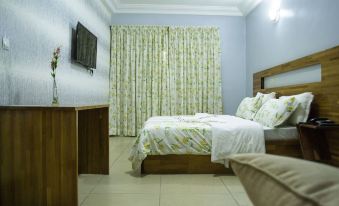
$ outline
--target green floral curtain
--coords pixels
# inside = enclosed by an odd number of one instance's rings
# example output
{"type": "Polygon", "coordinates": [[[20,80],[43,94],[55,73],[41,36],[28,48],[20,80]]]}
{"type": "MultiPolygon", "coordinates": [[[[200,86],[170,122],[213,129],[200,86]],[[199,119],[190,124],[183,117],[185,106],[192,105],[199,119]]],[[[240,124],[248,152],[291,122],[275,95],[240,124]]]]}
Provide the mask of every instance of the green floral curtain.
{"type": "Polygon", "coordinates": [[[198,112],[206,112],[216,114],[222,113],[220,61],[220,37],[218,28],[200,27],[174,27],[152,26],[111,26],[111,59],[110,82],[110,134],[122,136],[136,136],[145,121],[152,116],[177,115],[189,115],[198,112]]]}

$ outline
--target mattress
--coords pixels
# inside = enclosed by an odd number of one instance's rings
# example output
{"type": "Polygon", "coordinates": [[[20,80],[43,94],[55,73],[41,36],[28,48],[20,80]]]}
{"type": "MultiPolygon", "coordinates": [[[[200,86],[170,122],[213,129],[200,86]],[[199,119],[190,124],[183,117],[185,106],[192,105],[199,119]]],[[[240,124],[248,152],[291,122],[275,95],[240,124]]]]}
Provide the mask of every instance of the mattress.
{"type": "Polygon", "coordinates": [[[299,135],[298,134],[297,128],[294,126],[287,126],[289,127],[272,128],[264,127],[264,133],[265,141],[269,141],[286,140],[297,140],[299,135]]]}

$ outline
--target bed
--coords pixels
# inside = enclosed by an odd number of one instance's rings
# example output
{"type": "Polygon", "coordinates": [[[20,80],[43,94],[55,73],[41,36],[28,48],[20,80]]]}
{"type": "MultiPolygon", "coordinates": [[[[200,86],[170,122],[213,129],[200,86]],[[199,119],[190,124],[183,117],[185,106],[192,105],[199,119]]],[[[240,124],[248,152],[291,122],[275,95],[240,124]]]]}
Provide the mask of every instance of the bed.
{"type": "MultiPolygon", "coordinates": [[[[226,157],[234,153],[265,153],[265,142],[283,141],[288,142],[297,141],[298,135],[297,131],[295,127],[286,127],[273,129],[262,126],[258,123],[233,116],[225,115],[217,115],[205,114],[205,117],[189,116],[152,117],[146,122],[142,131],[131,151],[130,161],[132,161],[133,169],[142,169],[142,173],[155,173],[155,171],[148,169],[150,165],[158,163],[163,165],[161,168],[164,169],[164,165],[169,167],[170,163],[165,163],[166,159],[175,164],[177,164],[180,158],[186,159],[186,167],[199,168],[194,166],[196,157],[199,162],[203,161],[207,163],[206,168],[216,167],[214,173],[222,173],[229,172],[227,162],[225,164],[226,157]],[[217,135],[215,135],[215,123],[221,125],[222,129],[221,132],[223,136],[228,138],[227,142],[218,142],[217,135]],[[220,148],[223,148],[229,145],[228,151],[218,151],[212,142],[218,145],[225,145],[220,148]],[[161,162],[157,161],[154,157],[162,157],[161,162]],[[220,166],[214,163],[221,163],[220,166]],[[238,134],[236,129],[238,126],[238,134]]],[[[199,173],[206,173],[209,171],[200,171],[206,167],[201,167],[199,173]]],[[[167,167],[167,172],[171,169],[167,167]]],[[[176,170],[173,166],[172,169],[176,170]]]]}
{"type": "MultiPolygon", "coordinates": [[[[131,151],[131,159],[134,169],[141,169],[143,173],[210,173],[212,169],[214,173],[230,173],[232,172],[221,164],[227,165],[222,161],[214,161],[222,164],[212,163],[211,156],[213,152],[212,145],[214,121],[219,120],[223,120],[222,127],[226,127],[220,132],[225,133],[226,138],[236,134],[235,127],[239,127],[240,135],[231,138],[226,142],[218,143],[224,145],[229,145],[234,150],[230,153],[264,153],[266,143],[267,150],[271,153],[284,150],[292,156],[300,157],[300,150],[297,143],[298,139],[298,135],[296,127],[284,127],[275,129],[264,127],[258,123],[232,116],[226,115],[214,115],[206,114],[204,118],[193,116],[153,117],[146,122],[137,142],[134,145],[131,151]],[[263,132],[263,134],[256,134],[251,126],[258,126],[263,132]],[[280,148],[273,144],[277,141],[281,141],[280,145],[284,142],[284,148],[280,148]],[[203,161],[205,166],[201,167],[203,161]],[[248,129],[248,134],[244,131],[248,129]],[[252,144],[252,147],[247,146],[252,144]],[[231,141],[236,139],[238,141],[231,141]],[[287,148],[290,148],[288,152],[287,148]],[[179,166],[180,163],[184,163],[179,166]]],[[[213,156],[220,156],[220,153],[213,156]]],[[[226,155],[229,155],[228,150],[226,155]]],[[[215,139],[214,142],[219,141],[215,139]]]]}
{"type": "MultiPolygon", "coordinates": [[[[253,79],[253,93],[261,92],[265,93],[276,92],[278,96],[299,94],[307,91],[312,92],[315,96],[312,106],[310,117],[325,116],[339,122],[339,113],[334,111],[339,111],[339,103],[338,84],[339,72],[338,68],[339,64],[339,46],[331,49],[321,52],[266,70],[254,74],[253,79]],[[322,78],[321,82],[308,83],[299,85],[295,85],[269,89],[264,87],[264,79],[270,76],[310,66],[316,64],[320,64],[322,68],[321,72],[322,78]]],[[[209,173],[213,174],[228,173],[232,173],[232,170],[227,168],[221,164],[212,163],[210,154],[207,146],[202,153],[174,154],[154,154],[148,155],[141,163],[141,173],[187,173],[191,174],[198,173],[209,173]]],[[[294,157],[301,157],[302,155],[299,143],[297,131],[295,127],[284,127],[286,128],[264,129],[264,142],[266,149],[266,153],[294,157]]],[[[339,160],[338,146],[331,150],[332,159],[339,160]]],[[[330,138],[329,142],[335,145],[339,145],[338,138],[330,138]]]]}
{"type": "Polygon", "coordinates": [[[137,140],[132,149],[130,160],[132,161],[133,169],[139,169],[144,159],[149,155],[165,155],[172,154],[183,155],[187,154],[194,155],[210,155],[213,162],[221,163],[226,165],[224,156],[228,156],[234,153],[249,152],[265,152],[264,141],[262,126],[255,122],[232,116],[226,115],[198,114],[194,116],[181,116],[153,117],[144,123],[144,127],[139,135],[137,140]],[[218,145],[225,145],[221,147],[218,145]]]}

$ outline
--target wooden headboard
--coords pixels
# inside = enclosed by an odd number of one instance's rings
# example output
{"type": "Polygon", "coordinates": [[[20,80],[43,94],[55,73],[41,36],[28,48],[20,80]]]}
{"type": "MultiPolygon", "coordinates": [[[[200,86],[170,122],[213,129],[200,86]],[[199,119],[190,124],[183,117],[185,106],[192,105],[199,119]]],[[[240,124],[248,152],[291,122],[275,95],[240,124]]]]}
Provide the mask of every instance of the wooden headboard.
{"type": "Polygon", "coordinates": [[[307,56],[257,73],[254,74],[253,79],[253,89],[254,95],[258,92],[266,93],[271,92],[275,92],[279,95],[277,96],[298,94],[305,92],[312,92],[315,96],[311,109],[310,117],[327,117],[339,123],[339,46],[333,48],[307,56]],[[317,64],[321,64],[321,82],[310,83],[297,85],[265,89],[263,82],[265,77],[267,77],[311,66],[317,64]]]}
{"type": "MultiPolygon", "coordinates": [[[[275,92],[280,96],[297,94],[305,92],[312,92],[315,96],[313,103],[312,102],[310,117],[326,117],[339,123],[339,46],[333,48],[310,55],[275,67],[253,74],[253,89],[254,95],[258,92],[266,93],[275,92]],[[321,64],[321,81],[319,82],[272,88],[264,88],[264,78],[291,71],[300,69],[317,64],[321,64]]],[[[326,133],[326,138],[328,143],[333,165],[339,166],[339,132],[335,131],[326,133]]]]}

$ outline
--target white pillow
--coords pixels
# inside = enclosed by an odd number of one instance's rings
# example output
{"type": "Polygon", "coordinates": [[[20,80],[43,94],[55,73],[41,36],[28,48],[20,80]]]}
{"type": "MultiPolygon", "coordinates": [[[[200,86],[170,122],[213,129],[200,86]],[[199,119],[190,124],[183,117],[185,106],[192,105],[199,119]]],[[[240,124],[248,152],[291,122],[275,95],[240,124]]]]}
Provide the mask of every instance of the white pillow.
{"type": "Polygon", "coordinates": [[[282,99],[271,99],[266,102],[260,109],[257,113],[254,118],[254,121],[261,123],[263,125],[271,128],[276,127],[284,123],[292,114],[296,109],[299,103],[297,102],[295,97],[288,97],[290,98],[282,99]]]}
{"type": "Polygon", "coordinates": [[[259,110],[263,104],[264,105],[267,101],[271,99],[275,99],[276,97],[276,93],[274,92],[268,94],[264,94],[260,92],[258,92],[256,96],[258,99],[259,97],[258,104],[259,104],[258,107],[260,104],[259,110]]]}
{"type": "Polygon", "coordinates": [[[308,92],[300,94],[291,96],[282,96],[278,99],[285,99],[291,97],[295,97],[299,105],[295,111],[287,121],[287,123],[294,125],[298,124],[300,122],[306,122],[308,118],[310,112],[311,106],[314,96],[311,92],[308,92]]]}
{"type": "Polygon", "coordinates": [[[236,114],[237,117],[239,117],[250,120],[254,120],[253,119],[255,115],[265,102],[266,102],[270,99],[276,98],[275,97],[276,93],[274,92],[273,92],[269,94],[265,94],[258,92],[255,97],[249,98],[251,97],[245,97],[239,105],[236,114]]]}

